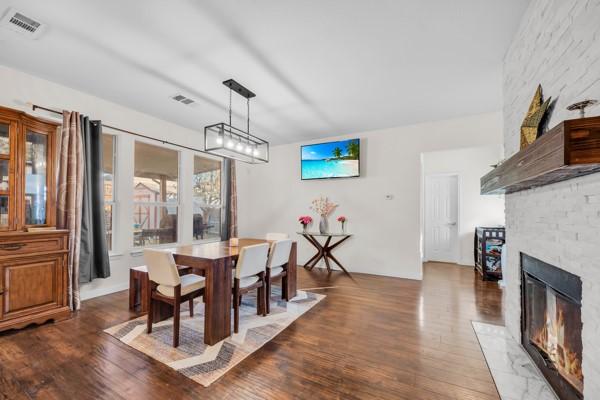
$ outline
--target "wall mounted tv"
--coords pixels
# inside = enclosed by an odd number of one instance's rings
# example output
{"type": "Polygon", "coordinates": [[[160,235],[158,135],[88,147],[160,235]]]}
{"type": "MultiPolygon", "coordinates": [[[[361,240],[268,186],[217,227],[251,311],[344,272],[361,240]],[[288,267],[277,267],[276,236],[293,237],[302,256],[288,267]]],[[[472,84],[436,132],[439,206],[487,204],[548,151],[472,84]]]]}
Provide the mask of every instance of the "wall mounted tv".
{"type": "Polygon", "coordinates": [[[360,176],[360,139],[351,139],[340,141],[323,143],[301,146],[301,180],[357,177],[360,176]]]}

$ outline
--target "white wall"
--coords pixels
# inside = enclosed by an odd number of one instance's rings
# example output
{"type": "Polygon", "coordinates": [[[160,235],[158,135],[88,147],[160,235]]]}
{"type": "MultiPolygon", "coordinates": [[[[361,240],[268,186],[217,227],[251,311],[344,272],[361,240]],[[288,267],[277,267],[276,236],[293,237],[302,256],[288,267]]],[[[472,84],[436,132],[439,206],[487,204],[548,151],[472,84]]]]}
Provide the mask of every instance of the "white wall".
{"type": "MultiPolygon", "coordinates": [[[[271,162],[265,165],[243,166],[238,169],[239,215],[239,236],[257,236],[271,231],[288,233],[299,240],[299,262],[305,262],[313,253],[311,245],[295,234],[299,229],[298,216],[311,213],[309,206],[311,199],[323,194],[340,205],[330,220],[330,226],[336,226],[335,217],[342,214],[349,218],[347,230],[356,235],[335,250],[341,262],[351,271],[416,279],[422,279],[420,245],[421,153],[472,146],[500,145],[502,140],[501,113],[490,113],[461,118],[334,137],[327,140],[361,138],[361,178],[307,181],[300,181],[300,145],[304,143],[276,146],[271,149],[271,162]],[[392,200],[384,199],[387,194],[394,195],[392,200]]],[[[312,216],[318,222],[317,215],[312,216]]]]}
{"type": "MultiPolygon", "coordinates": [[[[600,173],[506,196],[507,264],[504,274],[506,285],[506,324],[512,334],[520,340],[520,268],[519,253],[523,252],[580,276],[583,282],[582,333],[583,348],[584,398],[589,399],[600,398],[600,345],[597,338],[600,327],[600,258],[597,253],[600,246],[600,173]]],[[[545,96],[551,96],[558,101],[548,125],[552,127],[564,119],[578,118],[578,114],[565,110],[566,105],[586,99],[600,99],[600,23],[600,0],[532,0],[505,59],[504,74],[504,101],[505,149],[508,157],[519,150],[519,128],[538,83],[542,84],[545,96]]],[[[588,116],[600,115],[599,107],[589,108],[588,116]]]]}
{"type": "MultiPolygon", "coordinates": [[[[202,132],[193,131],[96,97],[6,67],[0,66],[0,105],[29,112],[31,108],[25,103],[29,102],[59,110],[64,109],[78,111],[115,126],[153,137],[188,146],[201,147],[203,140],[202,132]]],[[[129,267],[143,264],[142,255],[132,249],[133,203],[133,157],[134,137],[105,129],[105,133],[117,134],[116,192],[118,213],[114,227],[115,241],[114,256],[111,256],[111,276],[106,279],[98,279],[88,284],[82,285],[80,296],[84,299],[128,288],[129,282],[129,267]]],[[[179,211],[178,237],[180,243],[192,243],[192,218],[193,214],[191,196],[192,191],[193,151],[180,151],[181,164],[179,182],[181,200],[179,211]]],[[[47,117],[52,115],[39,112],[34,115],[47,117]]]]}
{"type": "Polygon", "coordinates": [[[480,178],[491,170],[490,166],[502,159],[503,148],[499,145],[475,147],[453,150],[430,152],[423,153],[423,176],[439,174],[457,173],[459,181],[459,218],[458,222],[459,248],[459,264],[472,266],[474,262],[473,255],[473,238],[475,226],[491,226],[504,224],[504,196],[484,196],[480,194],[480,178]]]}

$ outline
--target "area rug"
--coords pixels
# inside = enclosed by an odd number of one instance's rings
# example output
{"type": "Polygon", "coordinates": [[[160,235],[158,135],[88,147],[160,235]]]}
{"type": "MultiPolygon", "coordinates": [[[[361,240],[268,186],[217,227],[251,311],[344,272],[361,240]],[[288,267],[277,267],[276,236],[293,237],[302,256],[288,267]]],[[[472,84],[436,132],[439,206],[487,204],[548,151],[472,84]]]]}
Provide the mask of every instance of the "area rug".
{"type": "MultiPolygon", "coordinates": [[[[201,298],[195,299],[194,317],[190,317],[187,305],[182,304],[180,324],[180,344],[178,348],[172,348],[173,320],[169,319],[153,325],[153,331],[149,336],[146,332],[146,320],[145,316],[122,323],[104,331],[135,349],[153,358],[206,387],[273,338],[293,322],[323,299],[325,295],[302,291],[298,291],[296,297],[289,302],[281,301],[280,287],[272,286],[271,311],[265,318],[256,314],[256,297],[252,294],[244,295],[240,310],[240,321],[239,332],[212,346],[204,344],[203,330],[204,326],[204,308],[201,298]]],[[[232,312],[232,334],[233,332],[233,310],[232,312]]]]}

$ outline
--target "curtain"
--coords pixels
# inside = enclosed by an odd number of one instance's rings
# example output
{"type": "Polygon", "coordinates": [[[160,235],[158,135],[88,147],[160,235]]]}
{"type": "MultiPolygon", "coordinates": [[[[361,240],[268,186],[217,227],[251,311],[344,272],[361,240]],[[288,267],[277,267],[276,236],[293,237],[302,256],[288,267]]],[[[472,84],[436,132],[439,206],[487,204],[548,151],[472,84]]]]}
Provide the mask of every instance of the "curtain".
{"type": "Polygon", "coordinates": [[[57,229],[69,229],[68,276],[68,298],[71,309],[76,310],[80,308],[79,282],[79,263],[82,211],[84,165],[83,158],[83,147],[81,131],[81,121],[79,113],[64,111],[61,134],[58,139],[57,196],[57,229]]]}
{"type": "Polygon", "coordinates": [[[92,121],[87,117],[81,116],[81,128],[84,156],[84,172],[81,231],[81,240],[79,260],[79,281],[84,284],[98,278],[106,278],[110,276],[110,267],[106,234],[104,207],[103,155],[102,142],[102,126],[100,121],[92,121]]]}
{"type": "Polygon", "coordinates": [[[223,181],[225,185],[224,196],[226,200],[225,207],[225,215],[222,228],[221,240],[227,240],[232,237],[237,237],[238,233],[237,224],[237,193],[236,178],[235,161],[225,158],[223,164],[224,177],[223,181]]]}

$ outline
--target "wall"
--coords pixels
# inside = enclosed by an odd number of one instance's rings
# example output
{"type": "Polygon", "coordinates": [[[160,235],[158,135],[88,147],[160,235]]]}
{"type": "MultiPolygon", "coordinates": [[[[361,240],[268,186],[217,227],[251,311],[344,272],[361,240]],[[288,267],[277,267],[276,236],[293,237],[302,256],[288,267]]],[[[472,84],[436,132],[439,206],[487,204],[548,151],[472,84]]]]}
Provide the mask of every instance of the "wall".
{"type": "MultiPolygon", "coordinates": [[[[472,147],[462,149],[422,153],[423,176],[439,174],[457,173],[459,181],[459,218],[458,222],[459,248],[459,264],[473,266],[473,234],[476,226],[487,226],[504,225],[504,196],[484,196],[480,194],[480,178],[491,170],[490,165],[496,164],[502,158],[503,148],[499,145],[494,146],[472,147]]],[[[424,238],[425,230],[422,234],[424,238]]]]}
{"type": "Polygon", "coordinates": [[[347,230],[356,235],[336,249],[336,257],[351,271],[415,279],[422,279],[420,247],[421,153],[472,146],[501,145],[501,113],[490,113],[475,116],[333,137],[327,139],[361,138],[361,178],[307,181],[300,181],[300,145],[312,142],[276,146],[271,149],[271,162],[264,165],[245,166],[238,169],[239,215],[239,236],[259,236],[269,232],[285,232],[299,240],[299,261],[305,262],[314,251],[306,241],[295,234],[300,228],[297,218],[301,215],[312,214],[315,221],[312,229],[317,229],[318,218],[308,208],[312,199],[324,194],[339,205],[330,222],[331,227],[337,228],[336,216],[344,214],[349,219],[347,230]],[[389,193],[394,199],[385,200],[389,193]]]}
{"type": "MultiPolygon", "coordinates": [[[[506,196],[507,253],[507,265],[504,276],[507,285],[506,304],[506,324],[513,335],[518,338],[520,329],[520,296],[519,253],[523,252],[581,276],[583,283],[583,367],[585,379],[585,399],[597,399],[600,392],[600,345],[597,340],[600,329],[600,258],[597,253],[600,245],[600,173],[584,177],[506,196]]],[[[600,0],[533,0],[523,18],[521,25],[505,58],[504,96],[505,151],[508,157],[519,150],[519,127],[538,83],[542,84],[545,95],[558,99],[548,127],[554,126],[563,119],[577,118],[576,114],[565,110],[566,105],[585,99],[600,99],[600,0]]],[[[596,107],[588,111],[589,116],[600,115],[600,110],[596,107]]]]}
{"type": "MultiPolygon", "coordinates": [[[[65,109],[78,111],[121,128],[142,133],[150,137],[166,139],[172,142],[194,147],[201,143],[202,134],[113,103],[0,65],[0,105],[31,112],[31,107],[25,103],[30,102],[55,109],[65,109]]],[[[133,226],[133,205],[131,201],[133,197],[133,149],[135,141],[133,136],[112,131],[106,129],[104,133],[117,133],[116,188],[118,213],[114,230],[115,234],[115,255],[111,256],[111,278],[99,279],[81,286],[81,295],[83,299],[127,289],[129,285],[129,267],[143,264],[141,253],[132,249],[133,226]]],[[[181,200],[180,205],[179,232],[178,236],[180,243],[190,243],[192,239],[192,208],[191,195],[192,191],[193,151],[181,151],[180,156],[180,170],[179,183],[181,200]]],[[[51,114],[35,113],[39,116],[46,116],[51,114]]]]}

